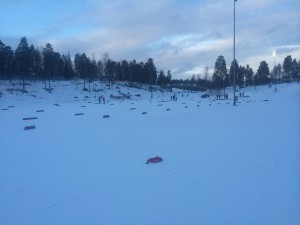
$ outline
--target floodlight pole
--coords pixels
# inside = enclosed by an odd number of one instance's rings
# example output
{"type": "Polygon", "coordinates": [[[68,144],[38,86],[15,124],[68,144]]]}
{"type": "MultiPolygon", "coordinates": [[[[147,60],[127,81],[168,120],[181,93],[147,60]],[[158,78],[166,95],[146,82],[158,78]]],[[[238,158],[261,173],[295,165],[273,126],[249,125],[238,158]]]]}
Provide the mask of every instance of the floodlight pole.
{"type": "Polygon", "coordinates": [[[233,90],[234,88],[233,93],[233,106],[236,106],[236,71],[235,64],[236,66],[235,60],[236,62],[235,57],[235,2],[238,0],[234,0],[234,41],[233,45],[234,43],[233,56],[234,56],[233,59],[234,57],[233,64],[233,90]]]}
{"type": "Polygon", "coordinates": [[[277,79],[277,75],[275,70],[276,68],[276,63],[275,59],[276,55],[274,50],[273,54],[274,60],[274,69],[273,70],[275,82],[275,92],[277,92],[277,86],[276,88],[277,79]]]}

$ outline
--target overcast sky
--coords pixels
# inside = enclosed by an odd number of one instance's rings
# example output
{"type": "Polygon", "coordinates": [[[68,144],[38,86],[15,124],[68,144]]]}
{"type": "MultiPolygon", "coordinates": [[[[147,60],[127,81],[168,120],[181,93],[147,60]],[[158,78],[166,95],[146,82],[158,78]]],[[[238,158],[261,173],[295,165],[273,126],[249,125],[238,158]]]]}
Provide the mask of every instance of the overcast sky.
{"type": "MultiPolygon", "coordinates": [[[[0,9],[0,39],[3,43],[16,49],[21,37],[25,36],[30,44],[37,46],[44,46],[48,42],[52,44],[54,50],[64,54],[68,52],[72,55],[85,52],[90,58],[94,55],[97,60],[101,59],[104,53],[109,53],[110,58],[117,61],[125,59],[129,61],[134,59],[145,62],[149,57],[153,58],[158,70],[171,70],[173,78],[187,78],[194,74],[203,74],[203,67],[208,66],[213,69],[216,60],[219,55],[224,55],[228,68],[233,58],[233,18],[234,0],[92,0],[1,0],[0,9]]],[[[276,51],[276,63],[282,63],[287,54],[300,61],[300,0],[237,0],[236,5],[236,58],[241,66],[249,64],[256,72],[259,62],[266,60],[271,70],[274,65],[273,51],[276,51]]]]}

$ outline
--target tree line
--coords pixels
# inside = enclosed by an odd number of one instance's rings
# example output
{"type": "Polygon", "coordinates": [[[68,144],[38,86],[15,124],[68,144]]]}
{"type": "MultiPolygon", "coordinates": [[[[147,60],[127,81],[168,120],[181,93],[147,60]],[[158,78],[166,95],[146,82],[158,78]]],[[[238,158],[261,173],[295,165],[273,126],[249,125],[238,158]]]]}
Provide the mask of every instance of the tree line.
{"type": "Polygon", "coordinates": [[[279,62],[271,71],[266,61],[261,61],[256,73],[255,74],[253,70],[248,64],[246,67],[239,65],[237,60],[232,62],[229,70],[227,70],[226,61],[223,56],[219,56],[216,61],[215,66],[214,72],[212,76],[212,86],[215,88],[221,88],[233,85],[234,67],[235,69],[235,77],[236,85],[241,86],[258,85],[262,85],[275,82],[283,82],[300,81],[300,62],[295,59],[292,59],[291,55],[288,55],[284,60],[282,66],[279,62]]]}
{"type": "Polygon", "coordinates": [[[90,83],[97,79],[101,79],[138,82],[152,85],[155,84],[163,86],[181,84],[191,84],[209,88],[214,88],[218,89],[233,85],[233,68],[235,68],[236,84],[240,86],[257,85],[261,85],[269,83],[282,81],[287,82],[300,80],[300,62],[288,55],[284,60],[282,66],[280,63],[274,66],[272,72],[265,60],[261,62],[256,74],[248,64],[246,67],[239,65],[237,60],[233,61],[228,70],[224,56],[220,55],[215,62],[214,71],[212,75],[209,74],[209,69],[207,66],[202,75],[197,77],[194,74],[190,79],[184,80],[172,80],[171,70],[168,70],[166,75],[163,70],[157,71],[154,61],[151,57],[145,62],[138,62],[135,60],[129,61],[125,60],[119,61],[115,61],[109,58],[108,53],[104,54],[101,60],[96,61],[94,57],[90,58],[84,53],[76,53],[72,60],[70,54],[61,54],[55,51],[49,42],[43,47],[39,48],[28,44],[26,37],[22,37],[18,46],[15,51],[10,47],[0,41],[0,80],[8,80],[19,79],[23,81],[23,88],[25,91],[25,80],[45,80],[45,88],[51,88],[51,80],[58,79],[68,80],[76,78],[84,80],[84,89],[86,89],[86,82],[90,83]]]}
{"type": "Polygon", "coordinates": [[[76,78],[84,80],[84,90],[86,82],[91,82],[97,79],[101,79],[138,82],[140,83],[164,85],[170,83],[172,79],[171,72],[169,69],[166,75],[164,71],[158,72],[152,58],[150,58],[145,62],[138,62],[135,60],[130,61],[124,60],[118,62],[110,59],[107,53],[105,53],[102,60],[96,61],[94,57],[92,58],[88,57],[85,53],[76,53],[72,61],[70,54],[61,54],[55,51],[50,43],[46,43],[45,47],[39,48],[28,44],[26,37],[22,37],[18,46],[15,52],[10,46],[6,46],[0,39],[0,80],[10,80],[19,79],[23,81],[23,89],[25,89],[25,80],[45,80],[45,89],[48,83],[48,88],[51,88],[51,80],[56,79],[70,80],[76,78]]]}

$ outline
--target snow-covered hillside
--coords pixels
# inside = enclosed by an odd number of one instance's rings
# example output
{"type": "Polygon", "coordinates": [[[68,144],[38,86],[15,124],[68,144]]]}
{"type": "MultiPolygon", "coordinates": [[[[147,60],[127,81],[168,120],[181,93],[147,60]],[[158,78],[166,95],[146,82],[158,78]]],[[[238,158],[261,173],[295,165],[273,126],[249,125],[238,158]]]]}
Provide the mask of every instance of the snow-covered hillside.
{"type": "Polygon", "coordinates": [[[238,99],[238,106],[232,106],[232,94],[229,89],[229,100],[216,100],[216,96],[206,99],[200,99],[201,93],[189,93],[176,90],[178,101],[171,101],[172,92],[154,91],[152,100],[150,93],[140,89],[126,87],[122,84],[116,85],[110,90],[104,85],[98,84],[98,89],[105,90],[95,93],[81,92],[82,86],[71,82],[55,82],[52,93],[45,91],[42,84],[27,86],[28,93],[24,94],[15,90],[17,86],[1,86],[0,109],[0,224],[7,225],[208,225],[295,225],[300,224],[300,84],[284,84],[277,86],[278,91],[274,93],[274,87],[252,87],[239,90],[247,97],[238,99]],[[158,156],[163,157],[163,162],[155,164],[145,164],[147,158],[158,156]],[[108,97],[120,95],[131,93],[132,98],[123,100],[108,97]],[[106,104],[98,104],[98,95],[106,96],[106,104]],[[23,130],[27,126],[36,126],[34,130],[23,130]],[[109,114],[109,118],[102,117],[109,114]]]}

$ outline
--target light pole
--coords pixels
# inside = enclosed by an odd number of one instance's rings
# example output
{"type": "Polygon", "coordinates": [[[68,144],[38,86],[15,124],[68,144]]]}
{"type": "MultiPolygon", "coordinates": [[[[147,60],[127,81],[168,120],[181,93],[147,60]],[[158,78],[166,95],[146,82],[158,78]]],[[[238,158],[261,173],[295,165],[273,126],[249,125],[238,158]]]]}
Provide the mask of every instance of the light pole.
{"type": "Polygon", "coordinates": [[[236,65],[235,60],[235,2],[238,0],[234,0],[234,41],[233,45],[234,43],[233,56],[234,56],[233,59],[234,57],[233,64],[233,90],[234,88],[233,92],[233,96],[234,102],[233,100],[233,105],[236,106],[236,94],[235,96],[236,90],[236,72],[235,63],[236,65]]]}
{"type": "Polygon", "coordinates": [[[277,82],[277,77],[276,64],[276,60],[275,62],[276,56],[276,51],[273,51],[274,64],[273,75],[274,75],[273,78],[275,81],[275,92],[277,92],[276,84],[277,82]]]}

